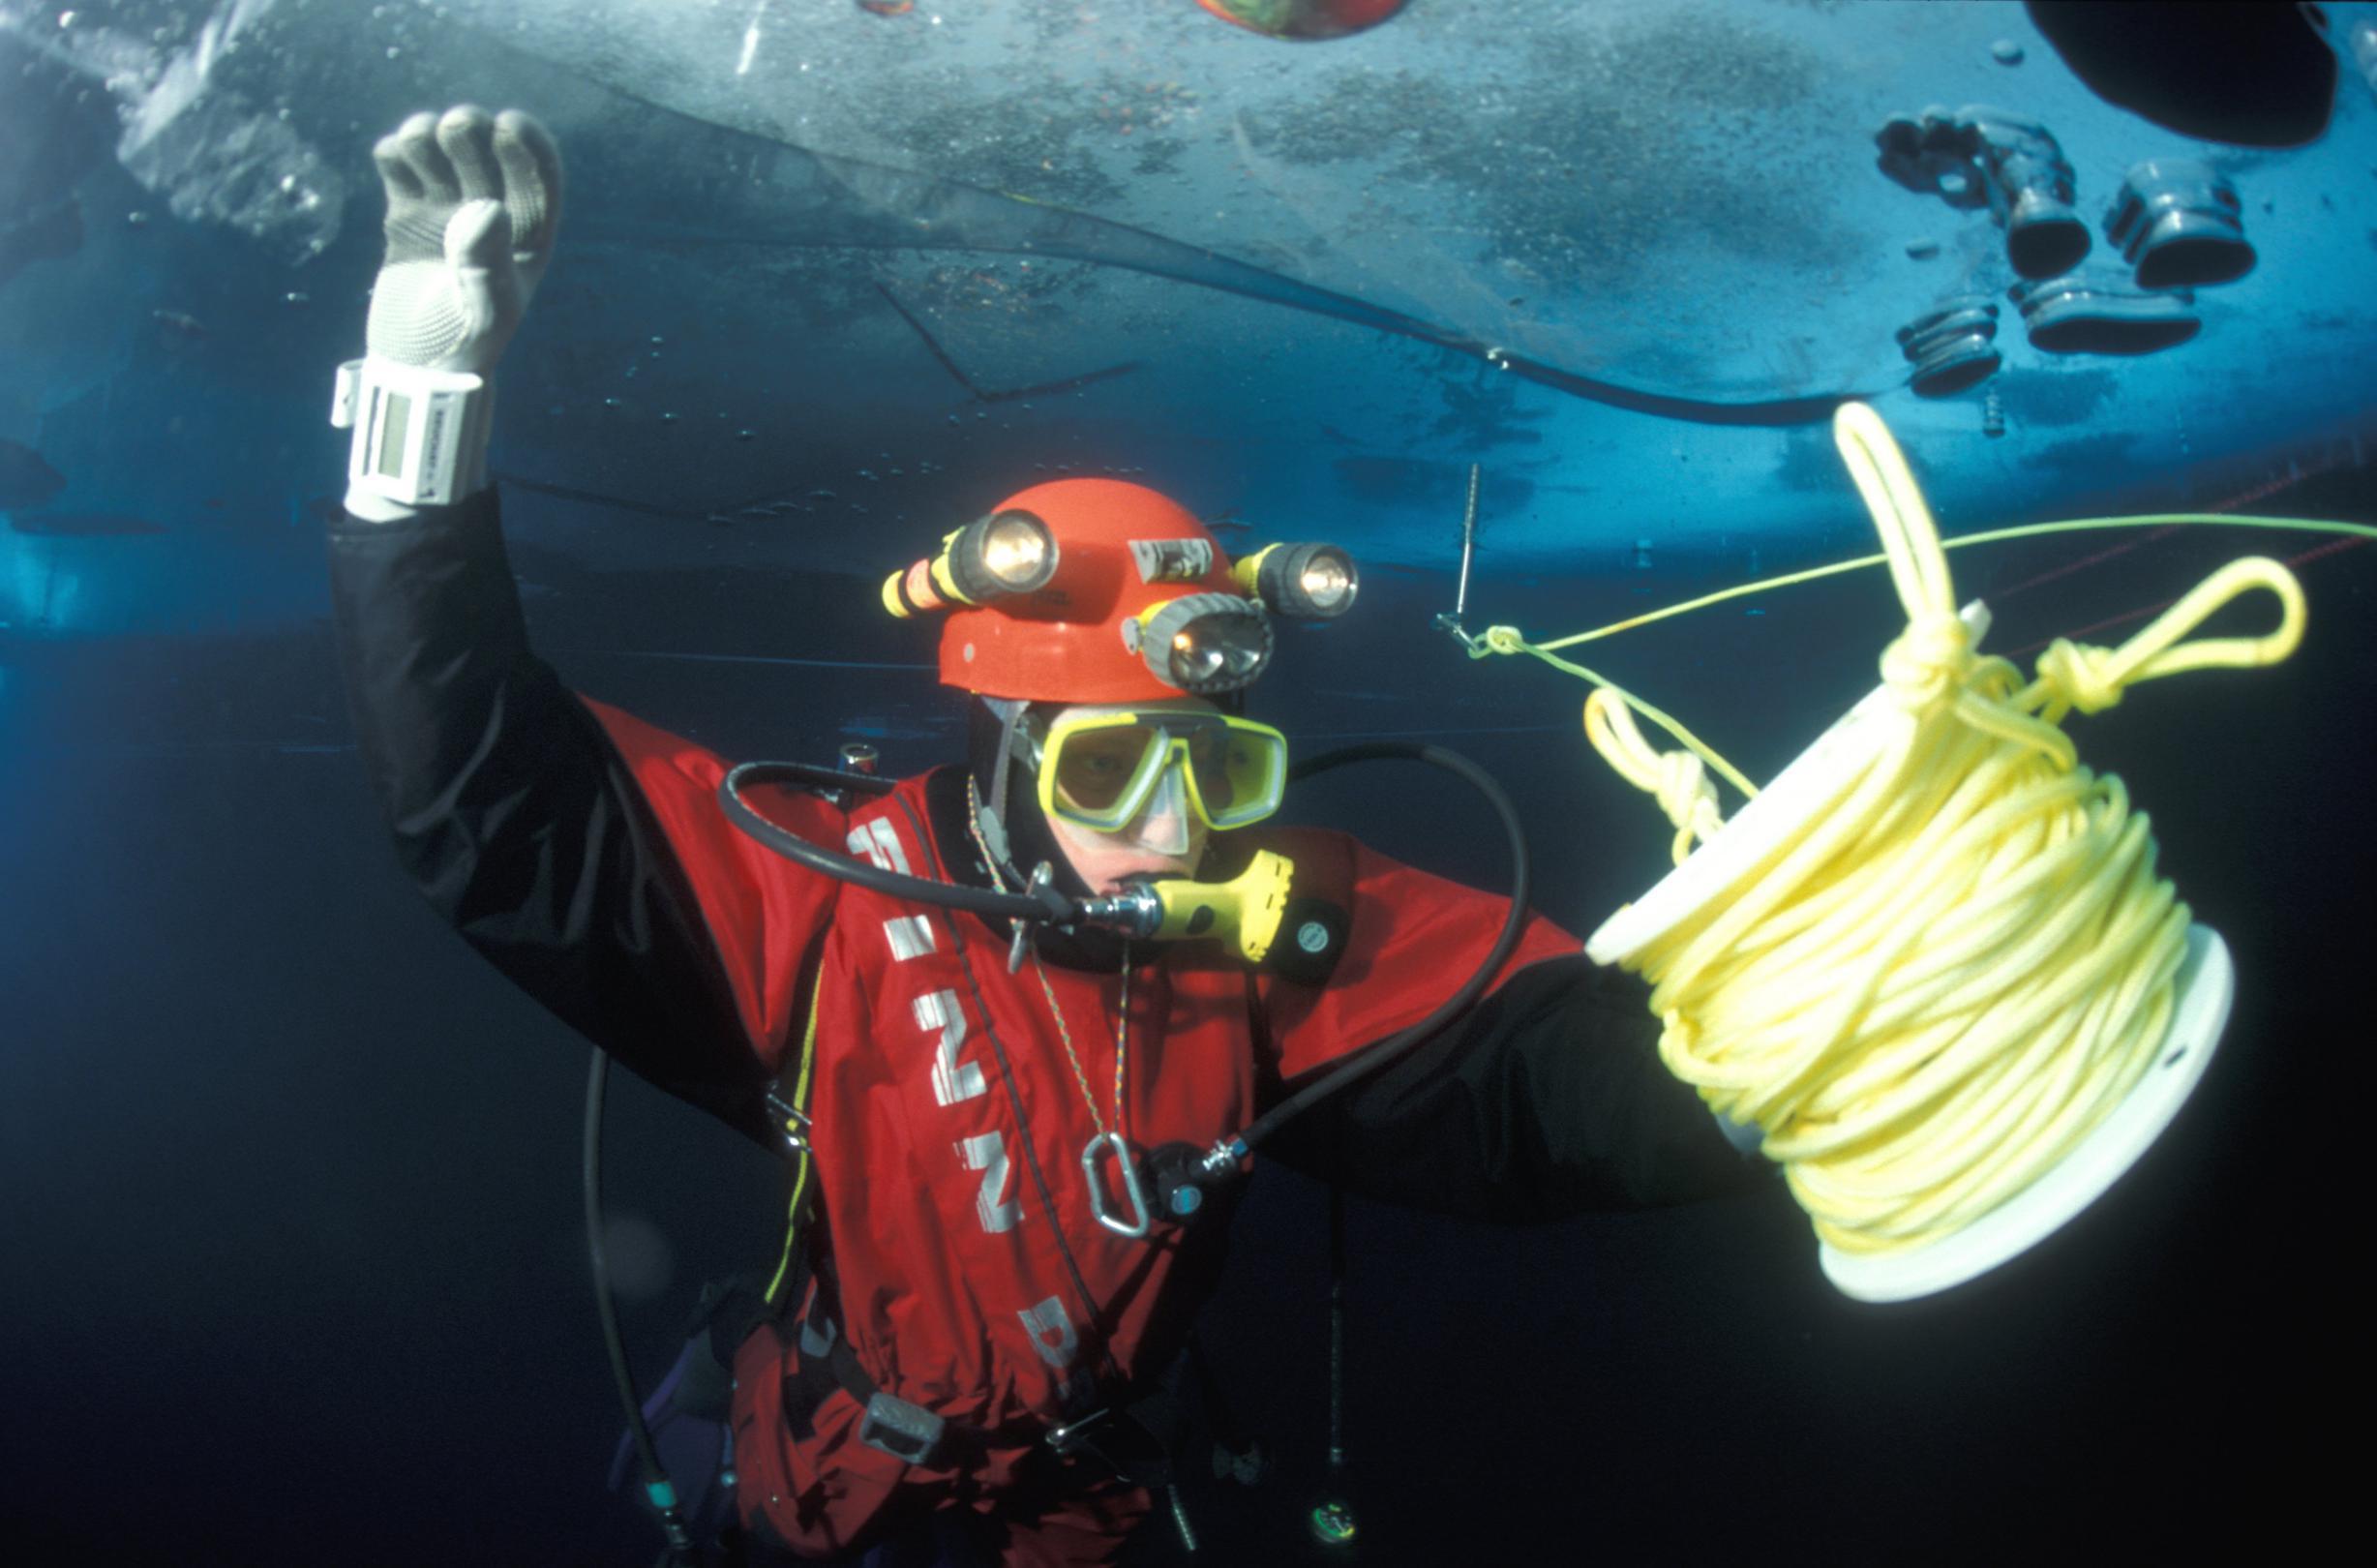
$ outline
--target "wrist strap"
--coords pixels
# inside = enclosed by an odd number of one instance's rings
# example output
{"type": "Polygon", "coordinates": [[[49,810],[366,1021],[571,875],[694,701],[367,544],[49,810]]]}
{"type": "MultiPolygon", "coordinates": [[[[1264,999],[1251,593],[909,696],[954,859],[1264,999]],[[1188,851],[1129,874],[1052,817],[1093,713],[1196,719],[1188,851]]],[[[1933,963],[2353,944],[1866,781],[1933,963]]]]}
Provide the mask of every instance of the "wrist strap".
{"type": "Polygon", "coordinates": [[[493,403],[492,390],[479,375],[431,370],[369,356],[339,367],[331,416],[332,426],[354,431],[349,460],[349,491],[408,506],[447,506],[482,485],[493,403]]]}

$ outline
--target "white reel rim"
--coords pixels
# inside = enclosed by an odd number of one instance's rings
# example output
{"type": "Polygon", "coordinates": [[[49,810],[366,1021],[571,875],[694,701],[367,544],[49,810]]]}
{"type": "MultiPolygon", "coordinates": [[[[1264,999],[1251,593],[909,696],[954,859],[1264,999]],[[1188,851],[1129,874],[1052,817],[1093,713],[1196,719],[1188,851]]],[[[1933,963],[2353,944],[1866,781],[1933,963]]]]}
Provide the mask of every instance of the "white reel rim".
{"type": "Polygon", "coordinates": [[[1850,1298],[1877,1304],[1905,1301],[1938,1293],[1981,1276],[2038,1245],[2100,1197],[2142,1158],[2169,1126],[2202,1079],[2217,1048],[2234,1001],[2234,967],[2227,946],[2215,931],[2197,923],[2187,933],[2187,954],[2176,979],[2174,1013],[2152,1064],[2127,1096],[2062,1161],[2006,1202],[1952,1236],[1899,1253],[1851,1253],[1820,1242],[1820,1264],[1833,1284],[1850,1298]]]}

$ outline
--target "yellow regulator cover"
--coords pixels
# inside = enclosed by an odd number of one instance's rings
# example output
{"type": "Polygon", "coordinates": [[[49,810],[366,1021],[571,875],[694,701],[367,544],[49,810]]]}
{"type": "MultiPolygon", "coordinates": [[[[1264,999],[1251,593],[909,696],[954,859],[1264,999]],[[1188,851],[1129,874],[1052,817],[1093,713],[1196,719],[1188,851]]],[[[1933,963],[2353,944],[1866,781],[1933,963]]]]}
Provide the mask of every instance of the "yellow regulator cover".
{"type": "Polygon", "coordinates": [[[1208,937],[1234,941],[1239,951],[1249,962],[1259,962],[1268,952],[1283,918],[1293,868],[1289,859],[1270,851],[1258,851],[1242,873],[1227,883],[1206,883],[1181,879],[1154,882],[1152,889],[1163,906],[1163,920],[1155,935],[1158,940],[1181,940],[1208,937]]]}

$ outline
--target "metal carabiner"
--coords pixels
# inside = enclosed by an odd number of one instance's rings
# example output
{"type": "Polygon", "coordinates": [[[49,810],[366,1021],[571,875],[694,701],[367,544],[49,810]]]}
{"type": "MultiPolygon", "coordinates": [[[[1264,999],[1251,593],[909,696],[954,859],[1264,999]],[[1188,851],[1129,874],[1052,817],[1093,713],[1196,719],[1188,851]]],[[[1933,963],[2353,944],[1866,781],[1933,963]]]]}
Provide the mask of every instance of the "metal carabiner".
{"type": "Polygon", "coordinates": [[[1129,1239],[1143,1239],[1150,1231],[1150,1214],[1137,1169],[1128,1146],[1120,1132],[1106,1132],[1094,1136],[1085,1146],[1080,1159],[1090,1193],[1092,1211],[1099,1224],[1113,1233],[1129,1239]],[[1126,1221],[1109,1212],[1099,1167],[1101,1150],[1110,1149],[1120,1167],[1124,1190],[1135,1218],[1126,1221]]]}
{"type": "MultiPolygon", "coordinates": [[[[1017,918],[1012,922],[1013,933],[1008,955],[1008,972],[1011,975],[1017,973],[1027,953],[1032,938],[1034,921],[1017,918]]],[[[1051,863],[1043,860],[1034,870],[1024,890],[1027,895],[1039,893],[1053,884],[1053,869],[1051,863]]]]}
{"type": "Polygon", "coordinates": [[[779,1137],[783,1140],[787,1155],[798,1155],[808,1151],[808,1135],[812,1118],[784,1097],[779,1085],[771,1083],[764,1097],[779,1137]]]}

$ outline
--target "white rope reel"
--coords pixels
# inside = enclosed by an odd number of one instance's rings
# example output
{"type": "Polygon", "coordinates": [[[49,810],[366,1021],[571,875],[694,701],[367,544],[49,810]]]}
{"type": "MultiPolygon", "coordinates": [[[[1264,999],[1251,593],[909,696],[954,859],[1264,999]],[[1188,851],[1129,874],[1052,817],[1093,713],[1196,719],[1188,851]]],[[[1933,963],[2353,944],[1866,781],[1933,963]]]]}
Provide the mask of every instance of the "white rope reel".
{"type": "Polygon", "coordinates": [[[1650,979],[1666,1063],[1721,1113],[1756,1126],[1816,1225],[1824,1272],[1847,1295],[1875,1302],[1910,1299],[1962,1283],[2036,1245],[2105,1191],[2165,1130],[2210,1065],[2229,1012],[2234,977],[2226,948],[2153,873],[2153,843],[2119,779],[2084,769],[2061,720],[2119,702],[2122,684],[2192,668],[2272,664],[2292,651],[2302,631],[2302,593],[2284,568],[2257,558],[2231,563],[2118,651],[2057,643],[2028,684],[2009,662],[1977,651],[1990,620],[1978,603],[1957,612],[1938,533],[1905,461],[1878,415],[1852,404],[1836,417],[1836,440],[1878,525],[1910,624],[1882,656],[1883,681],[1726,823],[1696,758],[1654,753],[1634,729],[1624,698],[1596,690],[1584,721],[1597,748],[1624,776],[1656,795],[1677,830],[1677,869],[1594,932],[1587,953],[1650,979]],[[2270,589],[2285,608],[2278,631],[2257,639],[2181,641],[2219,605],[2253,587],[2270,589]]]}

